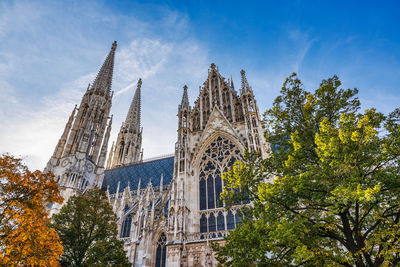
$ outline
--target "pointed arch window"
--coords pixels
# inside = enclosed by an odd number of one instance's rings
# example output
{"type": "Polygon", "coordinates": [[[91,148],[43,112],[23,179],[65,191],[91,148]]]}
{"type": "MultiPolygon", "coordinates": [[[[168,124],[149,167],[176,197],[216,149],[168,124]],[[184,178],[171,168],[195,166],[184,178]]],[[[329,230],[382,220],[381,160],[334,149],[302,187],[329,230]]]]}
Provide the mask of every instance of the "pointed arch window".
{"type": "Polygon", "coordinates": [[[130,232],[132,221],[132,214],[129,214],[124,220],[122,225],[120,234],[120,238],[128,237],[130,236],[130,232]]]}
{"type": "Polygon", "coordinates": [[[202,162],[200,166],[199,184],[200,198],[200,210],[212,209],[224,206],[219,200],[223,185],[221,177],[222,172],[226,171],[236,161],[240,158],[240,151],[232,141],[218,136],[209,146],[206,150],[202,158],[202,162]]]}
{"type": "Polygon", "coordinates": [[[234,215],[233,215],[232,211],[229,210],[227,216],[227,229],[230,230],[234,229],[235,227],[234,219],[234,215]]]}
{"type": "Polygon", "coordinates": [[[200,221],[200,232],[203,233],[208,231],[207,228],[207,219],[205,214],[202,214],[200,221]]]}
{"type": "Polygon", "coordinates": [[[218,212],[217,221],[217,231],[221,231],[225,230],[225,223],[223,214],[220,210],[220,212],[218,212]]]}
{"type": "Polygon", "coordinates": [[[208,220],[209,228],[209,232],[215,232],[216,230],[216,219],[214,215],[214,214],[211,213],[209,217],[209,222],[208,220]]]}
{"type": "MultiPolygon", "coordinates": [[[[206,149],[201,159],[199,179],[199,192],[200,210],[208,210],[223,207],[224,203],[220,199],[220,194],[222,193],[223,183],[221,178],[221,174],[229,169],[235,162],[241,158],[241,153],[237,146],[230,140],[222,137],[217,137],[206,149]]],[[[235,229],[235,224],[233,212],[229,211],[226,218],[223,213],[220,211],[211,213],[208,218],[204,213],[200,219],[200,232],[212,232],[225,230],[226,221],[228,230],[235,229]]]]}
{"type": "Polygon", "coordinates": [[[166,265],[166,248],[167,238],[164,232],[160,235],[160,237],[157,243],[156,258],[156,262],[155,266],[158,267],[165,267],[166,265]]]}

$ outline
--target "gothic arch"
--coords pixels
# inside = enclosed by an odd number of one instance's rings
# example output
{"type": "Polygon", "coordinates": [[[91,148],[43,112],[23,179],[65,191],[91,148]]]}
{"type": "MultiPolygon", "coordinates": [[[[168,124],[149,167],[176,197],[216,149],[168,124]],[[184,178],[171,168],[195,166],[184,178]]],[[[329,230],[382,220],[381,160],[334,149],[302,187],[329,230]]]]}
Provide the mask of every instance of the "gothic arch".
{"type": "MultiPolygon", "coordinates": [[[[222,191],[223,183],[221,177],[222,172],[232,165],[234,161],[240,159],[244,152],[244,147],[236,137],[226,132],[220,131],[215,131],[205,140],[193,159],[194,173],[194,183],[196,195],[194,197],[194,202],[197,210],[203,212],[210,209],[221,208],[223,203],[218,203],[216,199],[222,191]],[[209,149],[213,149],[213,153],[222,153],[224,154],[219,156],[223,159],[220,159],[217,154],[215,159],[206,154],[210,152],[209,149]],[[213,197],[207,192],[214,192],[213,197]],[[207,163],[211,169],[203,170],[207,168],[207,163]],[[222,148],[217,148],[217,146],[222,146],[222,148]],[[208,202],[205,205],[204,202],[208,202]]],[[[201,226],[201,220],[200,223],[200,228],[201,226]]]]}
{"type": "Polygon", "coordinates": [[[131,229],[132,223],[133,214],[131,213],[127,215],[126,215],[122,222],[120,233],[120,238],[130,237],[131,233],[131,229]]]}
{"type": "Polygon", "coordinates": [[[198,169],[202,161],[201,158],[207,148],[214,140],[215,139],[220,136],[221,137],[229,140],[237,146],[241,152],[243,154],[245,150],[244,146],[239,139],[235,136],[227,132],[219,130],[217,130],[207,137],[207,138],[197,150],[197,151],[193,157],[193,165],[195,169],[198,169]]]}
{"type": "Polygon", "coordinates": [[[156,239],[154,240],[155,248],[154,266],[159,267],[165,267],[167,258],[166,256],[167,248],[167,242],[168,240],[167,235],[164,230],[161,230],[155,235],[156,239]]]}

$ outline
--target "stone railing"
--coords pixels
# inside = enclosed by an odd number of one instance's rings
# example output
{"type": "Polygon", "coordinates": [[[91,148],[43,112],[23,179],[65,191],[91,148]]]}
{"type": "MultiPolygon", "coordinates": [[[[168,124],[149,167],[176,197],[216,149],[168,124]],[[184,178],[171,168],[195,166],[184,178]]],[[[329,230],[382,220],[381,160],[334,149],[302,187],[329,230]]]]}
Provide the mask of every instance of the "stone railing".
{"type": "Polygon", "coordinates": [[[188,242],[199,242],[209,240],[220,240],[227,236],[229,233],[229,231],[218,231],[214,232],[200,233],[195,233],[187,235],[186,240],[188,242]]]}

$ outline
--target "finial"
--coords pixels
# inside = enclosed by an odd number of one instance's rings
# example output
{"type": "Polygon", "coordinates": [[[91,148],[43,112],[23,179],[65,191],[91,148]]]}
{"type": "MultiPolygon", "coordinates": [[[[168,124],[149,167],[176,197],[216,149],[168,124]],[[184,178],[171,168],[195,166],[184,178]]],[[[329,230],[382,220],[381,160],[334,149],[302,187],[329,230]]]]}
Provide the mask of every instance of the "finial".
{"type": "Polygon", "coordinates": [[[142,85],[142,80],[143,79],[139,78],[138,83],[138,87],[142,85]]]}
{"type": "Polygon", "coordinates": [[[114,52],[116,50],[117,46],[117,41],[114,41],[112,45],[112,48],[111,48],[114,52]]]}
{"type": "Polygon", "coordinates": [[[213,62],[211,65],[212,66],[210,66],[212,70],[215,70],[216,66],[213,62]]]}

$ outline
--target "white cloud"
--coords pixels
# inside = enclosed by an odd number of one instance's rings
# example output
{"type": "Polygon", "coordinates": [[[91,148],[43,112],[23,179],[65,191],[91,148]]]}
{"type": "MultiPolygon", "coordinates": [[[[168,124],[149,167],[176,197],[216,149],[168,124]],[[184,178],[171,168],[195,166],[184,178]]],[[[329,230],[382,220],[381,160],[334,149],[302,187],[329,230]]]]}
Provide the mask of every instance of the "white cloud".
{"type": "MultiPolygon", "coordinates": [[[[176,140],[177,123],[176,118],[177,109],[182,93],[182,88],[185,83],[200,84],[201,79],[206,79],[207,61],[207,52],[196,41],[192,40],[181,42],[164,41],[160,39],[154,40],[147,38],[133,40],[128,46],[122,47],[116,55],[116,67],[114,89],[116,93],[112,110],[116,118],[112,133],[112,140],[116,139],[120,124],[124,120],[136,87],[138,77],[143,79],[142,91],[142,110],[143,138],[144,158],[152,157],[163,154],[173,153],[176,140]],[[124,88],[118,91],[119,87],[124,88]]],[[[196,96],[197,89],[190,91],[196,96]]]]}
{"type": "MultiPolygon", "coordinates": [[[[176,114],[182,91],[182,86],[186,83],[194,89],[205,79],[208,62],[207,49],[189,34],[190,25],[184,15],[178,16],[175,11],[164,10],[161,30],[144,21],[124,17],[120,18],[108,13],[100,6],[83,9],[75,6],[73,16],[88,20],[84,22],[72,21],[58,33],[42,35],[47,27],[52,28],[54,23],[64,25],[70,18],[54,4],[44,8],[44,4],[25,2],[15,2],[11,4],[0,4],[0,36],[8,38],[16,47],[5,47],[0,45],[0,58],[8,58],[0,63],[0,121],[0,152],[9,152],[23,157],[31,168],[42,170],[51,155],[74,105],[79,104],[88,83],[92,82],[108,51],[104,49],[104,44],[99,44],[99,40],[92,39],[95,29],[85,32],[81,26],[92,22],[97,25],[104,23],[104,31],[108,36],[113,28],[125,24],[126,31],[121,34],[115,60],[113,89],[116,93],[114,97],[112,110],[114,121],[111,141],[115,140],[120,126],[126,115],[139,77],[143,78],[142,95],[142,121],[144,129],[143,147],[146,158],[173,152],[176,135],[176,114]],[[25,43],[18,43],[27,26],[30,33],[25,43]],[[76,35],[76,39],[70,42],[72,35],[76,35]],[[23,16],[29,14],[30,18],[23,16]]],[[[191,92],[192,97],[197,96],[197,88],[191,92]]]]}

